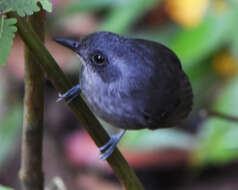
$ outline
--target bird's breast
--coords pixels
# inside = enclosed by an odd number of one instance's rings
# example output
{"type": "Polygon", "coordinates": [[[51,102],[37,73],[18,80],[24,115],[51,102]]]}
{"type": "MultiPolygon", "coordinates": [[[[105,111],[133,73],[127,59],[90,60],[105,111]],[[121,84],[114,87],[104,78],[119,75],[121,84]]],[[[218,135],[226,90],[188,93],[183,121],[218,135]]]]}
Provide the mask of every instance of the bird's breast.
{"type": "Polygon", "coordinates": [[[124,88],[120,88],[121,85],[113,83],[109,84],[103,82],[97,74],[89,71],[85,68],[81,76],[80,80],[80,84],[82,91],[82,93],[88,105],[93,112],[99,117],[109,123],[117,127],[122,128],[128,129],[139,128],[143,128],[143,118],[140,112],[141,107],[137,103],[134,98],[135,97],[130,96],[128,92],[124,88]]]}
{"type": "Polygon", "coordinates": [[[144,128],[140,125],[143,125],[143,118],[141,118],[138,108],[133,102],[133,100],[128,97],[126,97],[118,92],[107,90],[105,90],[105,88],[93,86],[95,87],[91,88],[89,83],[89,85],[82,85],[82,91],[83,95],[85,98],[87,103],[90,108],[97,116],[116,127],[128,129],[139,128],[144,128]]]}

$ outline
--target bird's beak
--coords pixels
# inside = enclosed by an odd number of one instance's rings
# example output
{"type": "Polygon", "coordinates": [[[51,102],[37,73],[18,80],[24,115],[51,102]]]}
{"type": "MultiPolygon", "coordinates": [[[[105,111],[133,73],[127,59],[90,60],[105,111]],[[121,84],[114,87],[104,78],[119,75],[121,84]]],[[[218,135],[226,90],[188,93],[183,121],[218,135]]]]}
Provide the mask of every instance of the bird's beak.
{"type": "Polygon", "coordinates": [[[65,38],[55,38],[54,40],[58,43],[64,46],[69,48],[74,51],[77,52],[77,49],[78,51],[81,45],[81,42],[78,40],[69,39],[65,38]]]}

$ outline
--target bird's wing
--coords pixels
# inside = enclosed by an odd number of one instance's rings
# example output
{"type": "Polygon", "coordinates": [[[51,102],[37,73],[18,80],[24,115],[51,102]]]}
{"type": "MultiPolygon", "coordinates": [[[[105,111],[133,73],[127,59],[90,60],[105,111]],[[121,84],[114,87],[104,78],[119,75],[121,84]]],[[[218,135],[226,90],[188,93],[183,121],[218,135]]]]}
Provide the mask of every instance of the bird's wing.
{"type": "Polygon", "coordinates": [[[150,96],[148,99],[148,103],[145,107],[144,112],[144,117],[147,121],[147,125],[152,129],[167,127],[171,127],[175,125],[180,121],[187,117],[192,108],[193,100],[193,95],[191,86],[188,78],[182,69],[180,62],[176,55],[172,51],[166,47],[158,43],[146,40],[136,39],[136,41],[143,45],[145,49],[150,49],[150,55],[151,53],[154,60],[157,56],[158,57],[154,67],[155,73],[151,78],[150,87],[150,96]]]}

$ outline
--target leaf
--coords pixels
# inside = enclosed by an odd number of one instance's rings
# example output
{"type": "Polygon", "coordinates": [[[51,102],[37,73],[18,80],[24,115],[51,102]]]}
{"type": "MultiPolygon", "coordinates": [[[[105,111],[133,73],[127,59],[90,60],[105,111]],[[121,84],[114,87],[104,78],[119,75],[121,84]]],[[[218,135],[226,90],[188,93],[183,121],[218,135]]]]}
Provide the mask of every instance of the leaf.
{"type": "MultiPolygon", "coordinates": [[[[40,2],[44,10],[50,11],[52,10],[52,6],[50,2],[47,0],[16,0],[18,1],[12,0],[0,0],[0,13],[5,13],[11,11],[15,11],[21,16],[29,15],[34,13],[35,12],[40,10],[39,5],[38,7],[37,3],[40,2]]],[[[0,65],[4,65],[10,53],[13,41],[14,36],[14,32],[16,32],[17,28],[13,25],[16,23],[16,19],[6,19],[5,20],[3,16],[0,16],[0,65]]]]}
{"type": "Polygon", "coordinates": [[[16,23],[16,19],[10,18],[12,19],[4,19],[2,15],[0,18],[0,65],[4,65],[5,64],[10,53],[13,42],[14,34],[17,30],[17,28],[13,25],[16,23]]]}
{"type": "Polygon", "coordinates": [[[16,11],[20,17],[21,16],[30,15],[40,10],[39,5],[38,7],[37,3],[40,2],[44,10],[51,12],[52,10],[52,4],[47,0],[10,0],[0,0],[0,8],[1,6],[0,12],[16,11]]]}
{"type": "MultiPolygon", "coordinates": [[[[238,124],[218,118],[211,118],[204,122],[199,133],[198,137],[198,141],[199,147],[194,153],[196,160],[197,164],[221,164],[229,162],[238,158],[238,139],[237,141],[238,133],[238,124]]],[[[228,84],[221,92],[213,109],[218,111],[229,115],[238,116],[238,100],[237,96],[238,92],[238,77],[236,77],[228,83],[228,84]]]]}
{"type": "Polygon", "coordinates": [[[13,188],[11,188],[0,185],[0,190],[13,190],[13,188]]]}
{"type": "Polygon", "coordinates": [[[0,121],[0,137],[1,141],[0,158],[0,168],[3,163],[4,160],[8,154],[11,150],[11,149],[14,145],[16,138],[20,130],[20,128],[22,121],[22,106],[17,106],[7,113],[5,118],[0,121]]]}

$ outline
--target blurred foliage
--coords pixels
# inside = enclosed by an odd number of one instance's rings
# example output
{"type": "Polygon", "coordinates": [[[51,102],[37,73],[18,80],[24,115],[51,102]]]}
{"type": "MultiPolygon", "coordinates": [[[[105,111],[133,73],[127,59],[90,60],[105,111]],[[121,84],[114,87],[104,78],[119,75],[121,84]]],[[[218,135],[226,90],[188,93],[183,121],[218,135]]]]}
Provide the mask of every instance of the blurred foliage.
{"type": "Polygon", "coordinates": [[[88,11],[97,11],[102,10],[106,8],[109,8],[110,10],[106,17],[104,18],[99,30],[103,30],[108,31],[119,33],[126,33],[131,26],[155,5],[163,1],[153,0],[132,0],[128,1],[124,0],[119,1],[105,0],[92,0],[88,1],[75,1],[63,10],[61,14],[65,16],[67,15],[68,16],[72,14],[88,11]]]}
{"type": "Polygon", "coordinates": [[[195,28],[187,29],[183,28],[178,31],[171,43],[170,46],[178,55],[185,67],[191,68],[194,64],[198,63],[203,60],[217,50],[231,41],[233,41],[234,35],[238,30],[238,26],[234,25],[234,23],[238,19],[237,4],[229,6],[231,7],[225,11],[221,14],[216,13],[211,10],[204,19],[202,23],[195,28]]]}
{"type": "Polygon", "coordinates": [[[11,188],[7,187],[0,185],[0,190],[14,190],[11,188]]]}
{"type": "Polygon", "coordinates": [[[14,36],[15,36],[14,34],[16,31],[17,30],[15,26],[13,25],[16,23],[16,19],[4,19],[3,16],[0,16],[0,50],[0,65],[1,65],[5,64],[8,57],[10,53],[13,41],[14,36]]]}
{"type": "Polygon", "coordinates": [[[1,141],[0,158],[0,168],[3,163],[3,162],[6,158],[12,149],[14,146],[15,148],[16,138],[19,134],[21,128],[23,112],[23,107],[18,105],[14,107],[11,110],[6,113],[4,118],[0,120],[0,137],[1,141]]]}
{"type": "Polygon", "coordinates": [[[82,12],[93,11],[97,11],[105,8],[109,8],[117,5],[120,4],[120,1],[104,0],[91,0],[89,1],[73,1],[73,2],[69,4],[60,11],[61,12],[60,14],[64,16],[72,15],[73,14],[82,12]]]}
{"type": "Polygon", "coordinates": [[[198,0],[200,1],[194,0],[166,0],[166,8],[171,18],[183,26],[190,28],[191,27],[195,27],[200,24],[202,20],[209,5],[209,0],[198,0]],[[193,8],[196,7],[195,9],[193,8]]]}
{"type": "Polygon", "coordinates": [[[217,73],[221,76],[223,77],[227,77],[232,76],[237,74],[238,69],[238,65],[236,60],[229,51],[223,50],[222,52],[215,54],[215,55],[212,62],[214,70],[217,73]]]}
{"type": "Polygon", "coordinates": [[[147,12],[154,6],[160,2],[162,1],[154,0],[135,0],[133,1],[127,1],[130,3],[122,3],[116,7],[113,7],[107,17],[102,24],[100,28],[102,30],[114,32],[119,33],[124,33],[129,30],[132,24],[133,24],[147,12]]]}
{"type": "MultiPolygon", "coordinates": [[[[238,124],[228,121],[223,120],[219,118],[211,118],[206,121],[202,124],[201,129],[199,132],[197,142],[198,140],[198,149],[194,153],[195,155],[193,156],[196,164],[219,163],[226,163],[230,161],[233,161],[238,158],[238,143],[237,139],[238,135],[238,124]]],[[[214,106],[214,110],[234,116],[238,116],[238,78],[237,76],[228,82],[224,89],[221,90],[214,106]]]]}
{"type": "Polygon", "coordinates": [[[194,146],[190,146],[194,143],[193,136],[176,129],[162,129],[153,131],[145,129],[146,130],[136,131],[128,131],[121,141],[121,144],[126,147],[131,148],[134,150],[148,152],[169,148],[174,148],[186,150],[192,150],[190,149],[194,146]]]}

